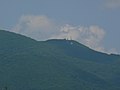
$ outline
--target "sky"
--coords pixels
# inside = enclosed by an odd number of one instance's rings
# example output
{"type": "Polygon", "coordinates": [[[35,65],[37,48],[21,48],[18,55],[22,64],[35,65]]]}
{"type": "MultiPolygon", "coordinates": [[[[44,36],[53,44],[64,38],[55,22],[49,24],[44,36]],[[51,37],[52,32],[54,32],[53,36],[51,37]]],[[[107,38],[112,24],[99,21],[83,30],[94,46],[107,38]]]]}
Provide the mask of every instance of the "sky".
{"type": "Polygon", "coordinates": [[[120,4],[120,0],[0,0],[0,29],[5,30],[6,30],[24,35],[30,37],[39,41],[41,41],[49,39],[65,39],[63,38],[71,39],[75,40],[95,50],[102,52],[109,53],[120,54],[120,4]]]}

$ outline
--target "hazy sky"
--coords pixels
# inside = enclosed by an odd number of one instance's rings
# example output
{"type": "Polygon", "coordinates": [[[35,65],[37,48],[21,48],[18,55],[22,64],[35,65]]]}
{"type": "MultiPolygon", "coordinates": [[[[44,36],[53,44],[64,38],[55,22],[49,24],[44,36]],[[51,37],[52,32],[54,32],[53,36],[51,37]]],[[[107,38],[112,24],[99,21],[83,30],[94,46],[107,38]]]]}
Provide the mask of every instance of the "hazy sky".
{"type": "Polygon", "coordinates": [[[89,47],[99,51],[110,53],[120,53],[120,0],[0,0],[0,28],[22,34],[33,38],[37,40],[45,40],[53,38],[71,38],[80,42],[84,44],[89,47]]]}

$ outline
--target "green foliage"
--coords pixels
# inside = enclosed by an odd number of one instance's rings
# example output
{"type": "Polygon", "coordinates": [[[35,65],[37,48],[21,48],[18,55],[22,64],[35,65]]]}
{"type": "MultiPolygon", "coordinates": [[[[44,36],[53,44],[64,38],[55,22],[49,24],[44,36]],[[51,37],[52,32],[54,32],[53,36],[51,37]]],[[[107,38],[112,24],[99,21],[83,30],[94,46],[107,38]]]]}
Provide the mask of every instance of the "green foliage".
{"type": "Polygon", "coordinates": [[[5,87],[6,86],[8,90],[61,90],[120,90],[119,84],[120,82],[120,56],[118,55],[109,55],[102,53],[94,51],[83,45],[75,41],[71,40],[56,40],[40,41],[36,41],[27,37],[13,33],[1,30],[0,31],[0,89],[5,87]]]}

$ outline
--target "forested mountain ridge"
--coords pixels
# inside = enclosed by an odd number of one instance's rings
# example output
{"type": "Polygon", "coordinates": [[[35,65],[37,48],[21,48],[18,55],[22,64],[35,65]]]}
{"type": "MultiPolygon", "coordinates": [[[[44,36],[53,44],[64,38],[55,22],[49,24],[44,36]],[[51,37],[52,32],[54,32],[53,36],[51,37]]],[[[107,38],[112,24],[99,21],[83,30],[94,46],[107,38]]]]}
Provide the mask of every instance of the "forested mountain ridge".
{"type": "Polygon", "coordinates": [[[110,55],[103,53],[97,52],[73,40],[58,39],[54,39],[45,41],[37,41],[28,37],[10,32],[2,30],[0,30],[0,87],[1,89],[5,87],[12,90],[120,90],[120,85],[119,87],[120,79],[120,56],[112,54],[110,55]]]}

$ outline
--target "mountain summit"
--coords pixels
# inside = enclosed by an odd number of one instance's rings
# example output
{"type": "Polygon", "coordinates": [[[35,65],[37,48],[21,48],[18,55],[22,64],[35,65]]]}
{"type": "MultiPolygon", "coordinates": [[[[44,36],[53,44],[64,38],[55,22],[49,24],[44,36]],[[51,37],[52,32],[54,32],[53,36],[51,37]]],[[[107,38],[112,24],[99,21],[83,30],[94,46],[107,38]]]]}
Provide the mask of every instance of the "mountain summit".
{"type": "Polygon", "coordinates": [[[91,49],[73,40],[58,39],[54,39],[45,41],[34,41],[36,40],[21,35],[6,31],[2,30],[0,30],[0,88],[3,89],[7,86],[7,89],[16,90],[120,90],[120,85],[119,87],[120,79],[120,56],[118,55],[113,55],[115,54],[110,55],[103,53],[98,52],[91,49]]]}

